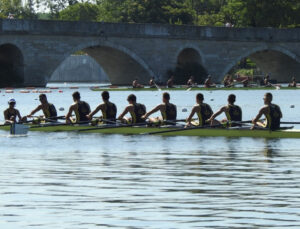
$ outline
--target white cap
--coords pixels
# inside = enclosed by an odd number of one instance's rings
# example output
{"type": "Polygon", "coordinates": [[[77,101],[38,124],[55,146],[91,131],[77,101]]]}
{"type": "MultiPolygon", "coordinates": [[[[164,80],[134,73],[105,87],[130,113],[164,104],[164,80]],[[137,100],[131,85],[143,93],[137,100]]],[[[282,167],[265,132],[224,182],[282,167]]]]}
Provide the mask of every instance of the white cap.
{"type": "Polygon", "coordinates": [[[16,100],[14,99],[10,99],[8,102],[8,104],[12,103],[16,103],[16,100]]]}

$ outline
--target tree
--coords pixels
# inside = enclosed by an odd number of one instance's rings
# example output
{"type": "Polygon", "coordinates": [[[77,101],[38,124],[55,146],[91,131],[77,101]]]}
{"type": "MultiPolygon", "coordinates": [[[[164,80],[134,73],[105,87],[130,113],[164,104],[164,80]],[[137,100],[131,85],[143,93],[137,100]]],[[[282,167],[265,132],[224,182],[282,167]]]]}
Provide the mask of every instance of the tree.
{"type": "Polygon", "coordinates": [[[72,5],[71,5],[59,12],[59,18],[60,20],[79,21],[96,21],[99,13],[98,5],[93,4],[89,3],[77,3],[72,5]]]}

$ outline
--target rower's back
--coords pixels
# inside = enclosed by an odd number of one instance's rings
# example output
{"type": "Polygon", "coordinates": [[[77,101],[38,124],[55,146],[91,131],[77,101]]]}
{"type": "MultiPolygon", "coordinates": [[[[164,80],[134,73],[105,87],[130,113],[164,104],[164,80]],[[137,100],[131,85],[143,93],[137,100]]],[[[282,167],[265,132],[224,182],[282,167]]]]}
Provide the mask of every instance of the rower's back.
{"type": "Polygon", "coordinates": [[[171,103],[167,103],[163,104],[165,105],[165,111],[161,111],[161,112],[163,119],[164,120],[168,120],[173,121],[177,119],[177,109],[176,105],[175,105],[171,103]]]}
{"type": "Polygon", "coordinates": [[[198,104],[199,109],[198,110],[197,114],[198,118],[199,126],[204,126],[206,122],[206,120],[208,120],[213,114],[213,112],[210,106],[211,105],[209,105],[205,103],[200,103],[202,104],[198,104]]]}
{"type": "Polygon", "coordinates": [[[104,120],[105,119],[113,121],[116,120],[117,108],[115,104],[111,102],[107,101],[106,101],[102,104],[104,105],[103,108],[102,112],[104,120]]]}
{"type": "Polygon", "coordinates": [[[144,119],[142,119],[142,116],[146,114],[146,108],[144,104],[138,103],[134,103],[133,106],[133,113],[131,113],[132,119],[132,123],[140,123],[144,122],[144,119]]]}
{"type": "Polygon", "coordinates": [[[273,131],[276,130],[280,129],[280,123],[282,115],[281,110],[279,106],[275,104],[269,104],[271,105],[267,105],[268,113],[267,111],[266,118],[266,128],[267,128],[273,131]]]}
{"type": "Polygon", "coordinates": [[[42,110],[44,114],[44,115],[46,118],[50,118],[53,119],[53,120],[57,120],[57,118],[52,118],[50,117],[57,117],[57,112],[55,107],[52,103],[48,103],[42,106],[42,110]]]}
{"type": "Polygon", "coordinates": [[[77,105],[77,109],[75,110],[76,120],[77,122],[88,121],[88,118],[86,116],[91,112],[90,107],[88,103],[84,101],[78,101],[76,105],[77,105]]]}
{"type": "Polygon", "coordinates": [[[228,121],[238,121],[236,122],[242,121],[242,109],[238,106],[233,104],[229,104],[227,108],[226,116],[228,121]]]}

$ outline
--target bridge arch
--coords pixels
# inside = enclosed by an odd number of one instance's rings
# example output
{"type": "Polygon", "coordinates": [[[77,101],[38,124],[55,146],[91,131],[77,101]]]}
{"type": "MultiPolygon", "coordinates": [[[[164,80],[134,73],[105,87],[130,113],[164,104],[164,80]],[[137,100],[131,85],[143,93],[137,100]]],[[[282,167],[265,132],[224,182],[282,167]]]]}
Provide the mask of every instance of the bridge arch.
{"type": "MultiPolygon", "coordinates": [[[[264,74],[271,74],[271,78],[276,80],[280,82],[285,82],[289,81],[292,76],[296,77],[300,77],[300,57],[295,54],[286,48],[281,46],[271,46],[263,45],[249,50],[236,58],[226,67],[222,75],[224,76],[226,74],[240,61],[245,58],[249,58],[255,62],[257,66],[261,69],[264,74]]],[[[297,79],[300,80],[300,78],[297,79]]]]}
{"type": "Polygon", "coordinates": [[[0,44],[0,87],[15,86],[21,86],[24,81],[24,59],[23,54],[21,50],[17,45],[10,43],[2,43],[4,44],[0,44]]]}
{"type": "Polygon", "coordinates": [[[153,72],[143,59],[127,48],[118,44],[112,42],[100,40],[101,41],[94,41],[80,44],[72,49],[64,55],[64,59],[65,59],[74,53],[81,50],[96,60],[96,61],[103,69],[107,75],[111,83],[115,85],[126,85],[130,82],[137,78],[141,83],[146,83],[149,81],[150,77],[155,76],[153,72]]]}
{"type": "Polygon", "coordinates": [[[203,60],[202,56],[203,56],[201,52],[197,47],[191,45],[189,46],[181,47],[178,51],[176,57],[177,58],[176,62],[175,77],[176,83],[183,84],[185,84],[190,76],[194,76],[196,81],[199,83],[203,81],[207,74],[206,70],[203,66],[203,60]]]}

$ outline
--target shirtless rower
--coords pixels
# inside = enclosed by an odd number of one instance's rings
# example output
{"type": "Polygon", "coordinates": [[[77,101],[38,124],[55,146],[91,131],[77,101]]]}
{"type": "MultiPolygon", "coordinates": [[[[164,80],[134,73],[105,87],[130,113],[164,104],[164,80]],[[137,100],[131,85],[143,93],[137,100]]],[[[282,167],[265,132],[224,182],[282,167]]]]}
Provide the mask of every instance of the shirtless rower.
{"type": "Polygon", "coordinates": [[[149,80],[149,84],[150,88],[156,88],[156,84],[154,78],[155,77],[151,77],[150,82],[149,80]]]}
{"type": "Polygon", "coordinates": [[[289,83],[288,87],[297,87],[297,83],[295,77],[292,77],[292,81],[293,82],[289,83]]]}
{"type": "Polygon", "coordinates": [[[39,111],[42,110],[45,118],[53,121],[57,121],[57,112],[55,106],[51,103],[48,102],[47,97],[45,94],[41,94],[40,93],[39,98],[41,104],[36,107],[27,117],[32,117],[32,115],[33,115],[39,111]]]}
{"type": "Polygon", "coordinates": [[[19,110],[15,109],[16,102],[15,99],[11,99],[8,101],[9,107],[4,112],[4,114],[5,124],[9,124],[16,123],[18,117],[18,122],[26,121],[26,117],[21,118],[23,117],[20,114],[19,110]]]}
{"type": "Polygon", "coordinates": [[[205,81],[204,86],[205,88],[209,88],[216,87],[216,85],[212,82],[212,78],[209,74],[208,77],[205,81]]]}
{"type": "Polygon", "coordinates": [[[66,116],[66,123],[74,123],[87,122],[89,121],[87,117],[87,115],[91,112],[90,107],[88,103],[84,101],[81,101],[80,93],[77,91],[72,94],[72,95],[74,103],[70,106],[68,113],[66,116]],[[71,117],[73,112],[75,113],[76,118],[74,121],[71,117]]]}
{"type": "Polygon", "coordinates": [[[196,87],[197,85],[197,83],[195,83],[194,78],[194,76],[191,76],[187,82],[187,86],[190,87],[196,87]]]}
{"type": "Polygon", "coordinates": [[[213,112],[210,106],[210,105],[207,104],[202,101],[204,101],[204,97],[202,93],[198,93],[196,96],[196,105],[193,107],[191,112],[188,118],[187,119],[187,126],[203,126],[206,124],[210,125],[209,124],[209,122],[207,121],[213,114],[213,112]],[[192,119],[195,113],[198,117],[198,122],[192,122],[192,119]]]}
{"type": "Polygon", "coordinates": [[[254,129],[258,127],[265,128],[271,130],[276,130],[280,128],[280,121],[282,117],[282,113],[280,108],[279,106],[272,103],[273,97],[271,93],[266,93],[264,96],[263,101],[264,99],[264,105],[260,110],[256,117],[252,120],[252,122],[254,125],[252,129],[254,129]],[[259,121],[262,116],[263,114],[267,120],[264,122],[259,121]]]}
{"type": "Polygon", "coordinates": [[[172,76],[168,79],[167,84],[167,88],[174,88],[174,76],[172,76]]]}
{"type": "Polygon", "coordinates": [[[150,118],[149,121],[154,123],[156,122],[163,121],[163,123],[168,124],[176,124],[177,112],[177,108],[175,104],[170,103],[170,95],[168,92],[164,92],[162,97],[162,101],[163,103],[158,105],[150,111],[145,114],[145,115],[141,117],[146,120],[149,116],[156,112],[160,111],[162,116],[160,117],[154,118],[150,118]]]}
{"type": "Polygon", "coordinates": [[[137,79],[135,79],[132,83],[132,87],[135,88],[144,88],[144,86],[140,84],[139,84],[137,79]]]}
{"type": "Polygon", "coordinates": [[[209,120],[210,121],[212,126],[214,126],[222,124],[222,123],[229,124],[229,126],[238,126],[238,124],[233,123],[233,124],[230,122],[241,122],[242,120],[242,111],[240,107],[234,104],[236,100],[236,96],[234,94],[230,94],[228,97],[227,102],[228,100],[228,105],[224,106],[218,111],[211,116],[209,120]],[[226,118],[221,121],[218,121],[214,119],[221,114],[225,112],[226,118]]]}
{"type": "Polygon", "coordinates": [[[146,114],[146,109],[145,105],[141,104],[136,102],[136,97],[134,94],[130,94],[127,99],[127,100],[129,104],[124,110],[120,116],[116,119],[123,121],[122,122],[134,124],[139,123],[143,123],[145,120],[141,117],[146,114]],[[128,113],[130,113],[131,117],[126,117],[124,116],[128,113]]]}
{"type": "Polygon", "coordinates": [[[108,91],[103,91],[101,95],[102,97],[103,103],[97,106],[95,110],[89,114],[87,116],[88,119],[91,120],[95,114],[99,112],[101,109],[102,115],[103,116],[99,119],[103,118],[105,124],[107,119],[107,122],[112,121],[114,122],[116,120],[117,108],[115,104],[109,101],[110,96],[108,91]]]}

